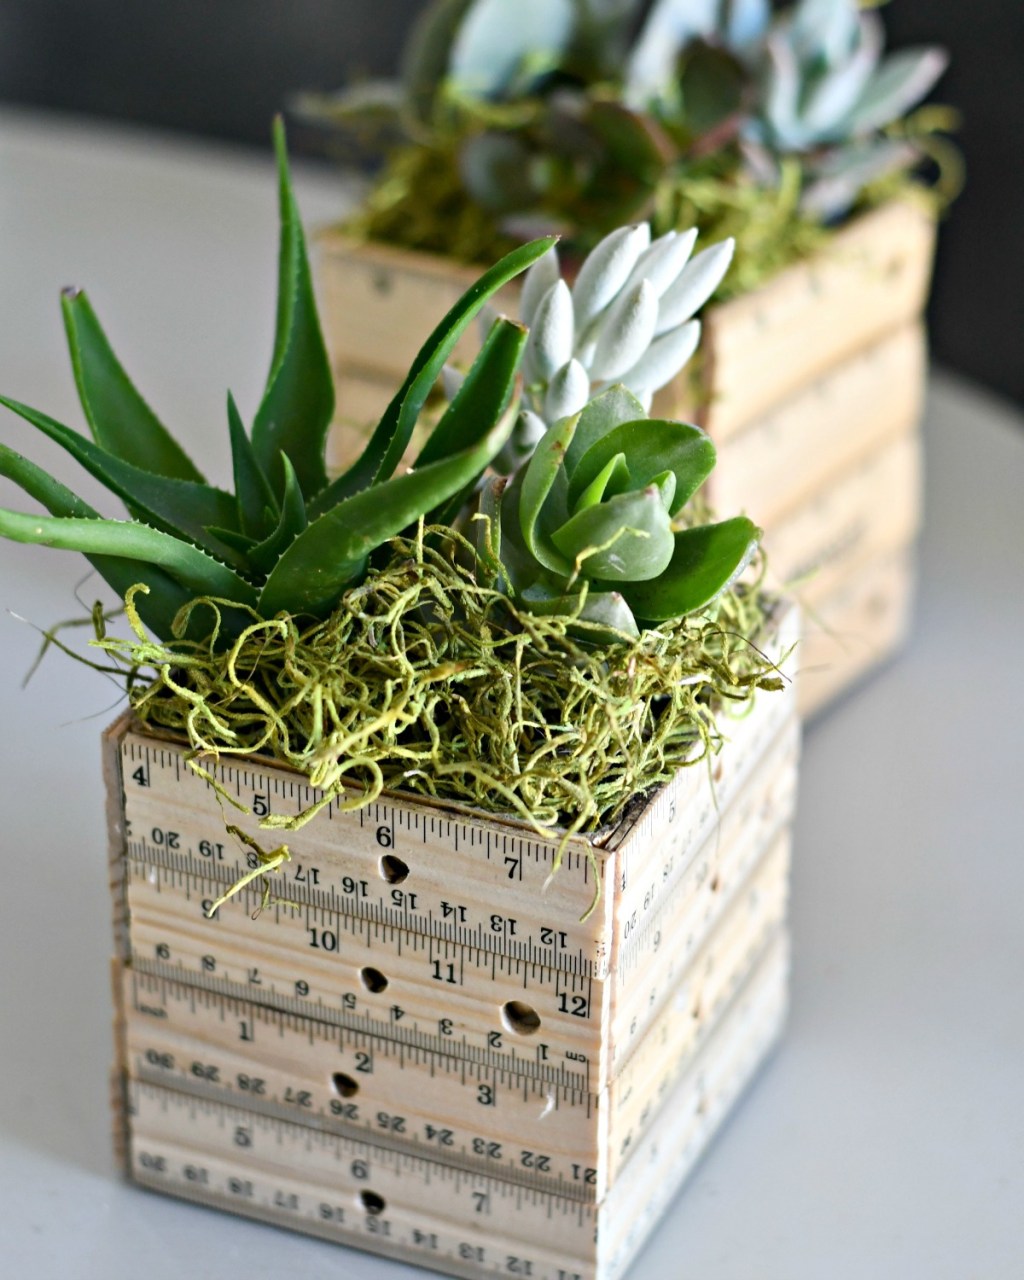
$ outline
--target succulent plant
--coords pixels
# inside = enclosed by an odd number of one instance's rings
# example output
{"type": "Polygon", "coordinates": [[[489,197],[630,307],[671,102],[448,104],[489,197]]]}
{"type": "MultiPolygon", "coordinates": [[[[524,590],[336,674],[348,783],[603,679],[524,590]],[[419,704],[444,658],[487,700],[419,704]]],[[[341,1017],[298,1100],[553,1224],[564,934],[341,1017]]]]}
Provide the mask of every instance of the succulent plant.
{"type": "Polygon", "coordinates": [[[511,478],[493,478],[484,485],[479,507],[482,545],[519,607],[547,614],[574,614],[597,630],[637,635],[642,628],[706,609],[741,574],[756,548],[761,531],[744,516],[718,523],[683,527],[680,513],[714,468],[716,450],[707,435],[694,425],[646,418],[642,404],[623,386],[612,386],[579,412],[560,420],[547,430],[532,455],[511,478]]]}
{"type": "Polygon", "coordinates": [[[108,520],[40,468],[9,448],[0,447],[0,470],[49,510],[45,517],[0,509],[0,533],[11,539],[81,551],[120,596],[137,582],[148,591],[138,602],[141,617],[158,636],[170,640],[179,608],[199,596],[223,601],[220,623],[225,641],[256,614],[327,615],[346,588],[361,579],[373,550],[427,514],[443,519],[461,503],[511,432],[516,376],[526,339],[524,327],[506,319],[496,321],[457,395],[430,434],[413,470],[395,475],[422,406],[460,334],[495,292],[547,251],[553,241],[545,238],[514,251],[473,285],[430,336],[357,461],[343,475],[329,482],[324,462],[324,445],[334,406],[331,373],[314,302],[305,242],[290,182],[283,130],[278,122],[275,133],[279,172],[281,227],[276,338],[266,390],[249,434],[230,396],[228,414],[235,487],[233,494],[209,484],[127,379],[83,291],[65,291],[62,302],[73,369],[92,440],[24,404],[0,396],[0,401],[53,440],[126,504],[129,519],[108,520]]]}
{"type": "Polygon", "coordinates": [[[909,49],[882,59],[884,35],[878,15],[863,11],[855,0],[802,0],[775,24],[765,40],[761,85],[756,111],[743,128],[747,142],[760,149],[760,162],[788,154],[806,155],[808,177],[803,206],[826,218],[845,211],[865,184],[891,171],[912,165],[918,156],[914,146],[885,137],[881,130],[903,116],[929,91],[946,67],[947,56],[937,48],[909,49]]]}
{"type": "Polygon", "coordinates": [[[553,246],[525,274],[520,304],[520,319],[530,330],[524,357],[524,406],[512,437],[497,461],[511,471],[527,457],[551,423],[580,412],[594,396],[613,384],[624,384],[647,413],[654,394],[684,367],[699,345],[701,326],[694,316],[720,284],[732,258],[734,243],[728,239],[692,257],[697,231],[669,232],[652,241],[648,223],[617,228],[600,242],[583,261],[571,287],[562,277],[557,249],[553,246]]]}

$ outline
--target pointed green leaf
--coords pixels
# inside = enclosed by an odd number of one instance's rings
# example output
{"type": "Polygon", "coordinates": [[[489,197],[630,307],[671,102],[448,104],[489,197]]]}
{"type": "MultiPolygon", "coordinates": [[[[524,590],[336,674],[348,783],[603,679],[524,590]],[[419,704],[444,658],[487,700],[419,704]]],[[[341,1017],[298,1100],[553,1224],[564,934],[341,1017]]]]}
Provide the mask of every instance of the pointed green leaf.
{"type": "Polygon", "coordinates": [[[263,399],[254,422],[252,436],[253,450],[265,474],[269,477],[276,492],[283,493],[284,475],[280,461],[282,452],[290,458],[304,495],[308,498],[322,490],[327,482],[324,460],[325,441],[334,410],[333,379],[316,307],[304,233],[291,184],[283,123],[278,117],[273,125],[279,177],[280,233],[277,318],[273,358],[263,399]]]}
{"type": "Polygon", "coordinates": [[[738,517],[721,523],[676,532],[674,550],[671,562],[663,574],[653,581],[624,585],[622,590],[636,617],[654,623],[676,619],[705,608],[734,581],[747,565],[762,533],[747,517],[738,517]]]}
{"type": "Polygon", "coordinates": [[[556,241],[556,237],[544,237],[512,251],[473,284],[439,324],[419,352],[404,383],[389,405],[359,459],[310,504],[310,516],[320,516],[342,499],[352,496],[375,481],[392,475],[407,447],[420,412],[440,373],[466,327],[494,294],[544,254],[556,241]]]}
{"type": "Polygon", "coordinates": [[[515,415],[511,411],[475,446],[418,470],[411,471],[346,499],[317,519],[291,544],[270,574],[261,595],[260,612],[269,618],[284,610],[323,616],[333,608],[342,592],[363,574],[369,553],[480,476],[510,435],[515,415]]]}
{"type": "Polygon", "coordinates": [[[285,486],[278,525],[267,539],[252,548],[249,554],[250,562],[264,573],[269,574],[287,548],[306,528],[308,524],[305,505],[296,474],[287,455],[282,455],[282,462],[285,478],[285,486]]]}
{"type": "Polygon", "coordinates": [[[601,436],[580,459],[570,476],[569,501],[570,507],[616,455],[624,455],[632,488],[641,489],[652,483],[668,469],[676,475],[676,486],[670,513],[674,516],[700,487],[715,467],[716,451],[709,437],[697,427],[669,420],[644,419],[619,424],[601,436]]]}
{"type": "Polygon", "coordinates": [[[219,554],[219,547],[214,547],[206,530],[208,526],[233,527],[236,519],[236,505],[231,495],[202,483],[165,477],[125,462],[52,418],[19,402],[0,396],[0,402],[44,433],[62,447],[92,475],[123,500],[131,512],[176,536],[187,538],[219,554]]]}
{"type": "Polygon", "coordinates": [[[243,556],[247,558],[249,551],[256,545],[256,540],[250,536],[231,529],[214,526],[208,526],[206,532],[215,540],[243,556]]]}
{"type": "Polygon", "coordinates": [[[581,413],[578,427],[566,455],[566,468],[571,475],[579,461],[595,442],[613,428],[623,423],[639,420],[645,417],[644,405],[624,386],[617,383],[589,402],[581,413]]]}
{"type": "Polygon", "coordinates": [[[280,509],[266,474],[260,466],[233,397],[229,392],[227,406],[236,499],[238,507],[238,525],[243,532],[255,540],[268,535],[270,529],[265,518],[268,509],[276,514],[280,509]]]}
{"type": "MultiPolygon", "coordinates": [[[[151,588],[148,595],[138,597],[137,602],[144,625],[164,640],[172,636],[172,623],[179,610],[193,596],[160,568],[114,556],[90,555],[87,560],[122,600],[130,587],[139,582],[144,582],[151,588]]],[[[32,462],[0,444],[0,474],[12,480],[56,517],[99,518],[98,514],[83,500],[32,462]]]]}
{"type": "Polygon", "coordinates": [[[438,422],[416,460],[415,467],[422,467],[469,447],[500,417],[509,404],[515,385],[516,376],[528,332],[522,325],[502,317],[495,323],[454,398],[438,422]]]}
{"type": "Polygon", "coordinates": [[[550,539],[553,531],[565,523],[569,516],[567,479],[564,460],[581,415],[575,415],[554,424],[541,439],[529,461],[513,480],[511,498],[518,506],[518,523],[525,546],[544,567],[556,573],[569,574],[573,563],[560,554],[550,539]]]}
{"type": "Polygon", "coordinates": [[[98,444],[128,463],[157,474],[186,481],[203,482],[203,476],[151,410],[129,379],[113,352],[84,291],[68,289],[63,291],[61,301],[66,332],[78,393],[94,439],[98,444]]]}
{"type": "Polygon", "coordinates": [[[78,551],[90,556],[115,556],[161,567],[194,596],[208,595],[226,598],[242,604],[255,605],[257,594],[254,588],[225,565],[191,544],[144,524],[90,517],[57,517],[29,515],[0,509],[0,534],[15,541],[78,551]]]}
{"type": "Polygon", "coordinates": [[[579,563],[580,572],[588,578],[615,583],[633,583],[655,578],[666,569],[673,557],[674,541],[669,518],[657,485],[642,490],[623,494],[582,510],[551,535],[554,545],[570,562],[579,563]]]}

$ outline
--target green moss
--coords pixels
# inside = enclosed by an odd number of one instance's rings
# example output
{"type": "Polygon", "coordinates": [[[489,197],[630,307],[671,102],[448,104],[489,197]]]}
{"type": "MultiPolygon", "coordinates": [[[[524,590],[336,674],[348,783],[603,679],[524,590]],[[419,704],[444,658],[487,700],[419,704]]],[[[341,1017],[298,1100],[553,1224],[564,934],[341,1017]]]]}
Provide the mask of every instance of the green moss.
{"type": "MultiPolygon", "coordinates": [[[[216,647],[217,600],[196,600],[177,619],[180,632],[201,613],[209,616],[208,640],[165,645],[147,638],[130,595],[126,603],[135,637],[95,642],[127,671],[131,704],[141,721],[188,737],[196,766],[225,755],[261,753],[301,771],[330,800],[354,808],[371,802],[387,787],[522,817],[550,836],[553,830],[594,831],[619,816],[631,799],[669,780],[679,767],[700,761],[721,742],[715,716],[726,702],[742,712],[758,689],[778,689],[780,673],[751,643],[764,626],[766,602],[757,585],[735,588],[707,615],[678,621],[619,644],[588,644],[584,623],[520,613],[500,592],[479,584],[473,570],[453,561],[472,554],[458,535],[438,528],[390,545],[388,559],[346,595],[331,619],[306,626],[291,617],[254,621],[226,653],[216,647]]],[[[271,817],[263,826],[292,829],[310,818],[320,805],[296,817],[271,817]]]]}

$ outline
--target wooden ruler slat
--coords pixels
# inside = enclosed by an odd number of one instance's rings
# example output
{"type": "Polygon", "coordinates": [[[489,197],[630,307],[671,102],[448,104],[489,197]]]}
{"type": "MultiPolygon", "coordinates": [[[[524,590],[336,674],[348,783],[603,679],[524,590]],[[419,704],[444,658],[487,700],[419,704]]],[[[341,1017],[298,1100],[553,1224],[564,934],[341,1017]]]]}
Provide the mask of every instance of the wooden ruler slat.
{"type": "Polygon", "coordinates": [[[552,1184],[599,1198],[679,1075],[722,1015],[726,1004],[783,922],[787,890],[788,837],[783,835],[745,883],[742,891],[637,1043],[635,1052],[598,1100],[578,1074],[552,1064],[545,1076],[459,1056],[457,1045],[447,1052],[277,1011],[248,1000],[125,969],[122,977],[127,1018],[127,1066],[134,1078],[233,1099],[236,1104],[320,1127],[361,1130],[373,1139],[436,1149],[447,1159],[469,1166],[484,1163],[500,1174],[533,1185],[552,1184]],[[596,1182],[578,1185],[579,1168],[597,1170],[596,1182]]]}
{"type": "Polygon", "coordinates": [[[218,884],[193,875],[176,875],[132,861],[130,865],[128,898],[132,914],[133,963],[139,968],[199,983],[215,982],[222,991],[246,991],[249,998],[290,1010],[298,1003],[312,1016],[387,1035],[411,1035],[421,1044],[468,1045],[493,1061],[518,1068],[524,1057],[533,1070],[545,1072],[550,1064],[572,1063],[596,1089],[602,1087],[634,1048],[669,993],[673,982],[728,907],[733,890],[791,814],[795,789],[796,726],[792,723],[760,762],[740,803],[729,809],[672,892],[637,929],[629,960],[604,979],[595,979],[318,908],[310,904],[272,903],[260,914],[260,891],[250,888],[223,905],[212,922],[205,917],[218,884]],[[528,1034],[516,1035],[526,1011],[540,1019],[528,1034]]]}
{"type": "Polygon", "coordinates": [[[522,1274],[538,1280],[611,1280],[620,1275],[640,1240],[714,1133],[731,1104],[776,1038],[785,1007],[786,946],[782,939],[754,973],[730,1013],[666,1103],[663,1122],[638,1145],[629,1163],[638,1173],[598,1206],[355,1139],[347,1135],[325,1133],[139,1081],[131,1083],[133,1177],[143,1185],[427,1266],[454,1275],[522,1274]],[[525,1269],[510,1269],[510,1257],[525,1269]]]}

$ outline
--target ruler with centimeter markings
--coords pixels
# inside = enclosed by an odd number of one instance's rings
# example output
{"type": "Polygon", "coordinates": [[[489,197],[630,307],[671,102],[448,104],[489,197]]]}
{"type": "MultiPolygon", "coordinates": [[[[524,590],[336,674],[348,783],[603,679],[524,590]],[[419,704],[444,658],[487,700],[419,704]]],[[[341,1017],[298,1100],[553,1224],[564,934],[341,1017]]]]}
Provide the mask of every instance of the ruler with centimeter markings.
{"type": "Polygon", "coordinates": [[[127,1067],[136,1079],[232,1100],[234,1104],[321,1128],[359,1130],[371,1140],[383,1134],[400,1145],[437,1150],[448,1160],[470,1168],[480,1165],[528,1185],[557,1184],[564,1193],[600,1199],[673,1084],[689,1064],[736,992],[784,926],[789,838],[784,834],[750,877],[722,921],[693,960],[630,1057],[599,1098],[587,1090],[585,1078],[548,1062],[547,1075],[495,1065],[501,1052],[472,1060],[455,1049],[376,1035],[269,1008],[256,1002],[126,968],[114,980],[122,982],[127,1067]]]}
{"type": "Polygon", "coordinates": [[[639,1142],[632,1158],[638,1175],[615,1186],[599,1206],[570,1196],[452,1165],[435,1154],[393,1147],[385,1138],[372,1143],[348,1134],[331,1132],[142,1081],[130,1081],[125,1088],[131,1117],[130,1162],[134,1180],[159,1190],[433,1268],[453,1276],[520,1275],[536,1280],[612,1280],[621,1274],[651,1224],[697,1158],[778,1033],[785,1007],[786,945],[781,937],[757,968],[664,1106],[664,1121],[639,1142]]]}
{"type": "MultiPolygon", "coordinates": [[[[627,819],[597,847],[580,837],[568,841],[559,873],[551,876],[558,845],[541,841],[529,828],[433,803],[388,798],[355,812],[338,812],[333,805],[295,833],[260,831],[257,816],[240,816],[188,767],[185,747],[121,728],[112,741],[119,754],[125,806],[125,842],[129,858],[191,874],[200,868],[228,885],[250,869],[247,852],[224,833],[225,822],[234,822],[268,849],[287,842],[293,860],[271,878],[277,893],[324,909],[584,976],[604,976],[619,949],[674,888],[686,865],[770,743],[794,713],[792,691],[761,696],[745,718],[723,721],[728,741],[717,758],[681,770],[635,821],[627,819]],[[602,898],[596,911],[582,921],[595,896],[595,863],[601,875],[602,898]]],[[[227,758],[211,767],[220,784],[256,814],[298,812],[319,798],[299,775],[271,764],[236,763],[227,758]]],[[[773,652],[787,653],[797,632],[796,611],[783,616],[773,652]]]]}
{"type": "Polygon", "coordinates": [[[277,901],[260,912],[260,894],[254,887],[239,893],[208,919],[205,912],[217,891],[217,882],[205,876],[127,861],[127,901],[132,923],[131,960],[136,969],[196,983],[218,991],[386,1037],[399,1037],[449,1053],[456,1043],[504,1069],[546,1075],[566,1068],[579,1074],[584,1087],[600,1090],[638,1045],[678,977],[730,903],[732,895],[791,814],[796,772],[795,724],[761,760],[743,795],[668,896],[627,945],[631,955],[603,981],[444,941],[425,935],[306,905],[277,901]]]}

